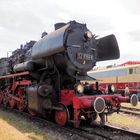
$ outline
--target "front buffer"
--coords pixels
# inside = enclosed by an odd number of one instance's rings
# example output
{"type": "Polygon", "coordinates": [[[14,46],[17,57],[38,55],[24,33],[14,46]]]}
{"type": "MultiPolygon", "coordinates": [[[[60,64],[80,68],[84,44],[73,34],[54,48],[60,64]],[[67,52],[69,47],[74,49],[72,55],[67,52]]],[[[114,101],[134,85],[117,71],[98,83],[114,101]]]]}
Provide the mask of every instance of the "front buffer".
{"type": "Polygon", "coordinates": [[[105,124],[105,114],[110,114],[114,112],[119,112],[121,102],[122,103],[130,103],[134,106],[136,106],[138,102],[138,98],[136,95],[132,95],[129,99],[129,97],[124,97],[119,94],[113,95],[101,95],[85,96],[81,96],[79,97],[74,95],[74,92],[71,91],[71,93],[65,95],[65,98],[62,97],[61,100],[60,104],[58,105],[59,109],[60,110],[56,111],[55,116],[56,123],[57,123],[62,126],[63,126],[67,123],[71,122],[73,123],[75,128],[78,128],[83,120],[86,121],[87,124],[92,124],[96,120],[98,115],[100,115],[99,116],[101,120],[100,124],[105,124]],[[69,99],[69,103],[68,101],[67,103],[65,99],[69,99]],[[67,98],[66,97],[66,96],[70,96],[67,98]]]}
{"type": "Polygon", "coordinates": [[[92,96],[74,97],[73,100],[74,118],[74,127],[78,128],[82,119],[84,119],[88,122],[92,123],[97,117],[97,115],[98,113],[101,119],[101,124],[103,124],[105,123],[104,115],[106,114],[110,114],[114,112],[119,112],[120,106],[121,106],[120,103],[130,103],[134,106],[136,106],[138,102],[138,98],[137,95],[133,94],[130,98],[128,97],[124,97],[119,94],[117,95],[102,95],[92,96]],[[102,122],[103,120],[104,122],[102,122]]]}

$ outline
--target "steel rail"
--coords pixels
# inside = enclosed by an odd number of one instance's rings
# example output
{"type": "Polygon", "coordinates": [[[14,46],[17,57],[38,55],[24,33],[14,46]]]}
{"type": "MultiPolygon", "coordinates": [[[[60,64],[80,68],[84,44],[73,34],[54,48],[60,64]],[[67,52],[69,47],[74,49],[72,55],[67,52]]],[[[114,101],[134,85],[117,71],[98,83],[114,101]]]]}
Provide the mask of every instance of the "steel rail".
{"type": "MultiPolygon", "coordinates": [[[[49,121],[39,117],[34,116],[34,117],[29,114],[30,113],[24,112],[19,112],[19,111],[15,109],[11,109],[10,107],[5,107],[2,105],[0,105],[0,109],[6,110],[10,112],[15,114],[16,115],[20,115],[29,119],[34,122],[38,122],[41,126],[42,124],[45,128],[45,126],[49,126],[51,128],[57,128],[59,130],[65,131],[67,133],[72,133],[70,134],[79,136],[79,139],[82,138],[90,140],[98,140],[102,139],[107,140],[115,140],[115,136],[116,137],[120,140],[124,140],[122,138],[122,133],[125,136],[132,136],[130,137],[135,139],[133,140],[140,138],[140,133],[132,132],[134,131],[127,130],[117,127],[109,125],[101,126],[103,127],[96,125],[97,126],[93,126],[81,127],[77,129],[69,126],[65,127],[62,127],[58,125],[53,122],[49,121]]],[[[72,138],[67,138],[70,139],[72,138]]]]}

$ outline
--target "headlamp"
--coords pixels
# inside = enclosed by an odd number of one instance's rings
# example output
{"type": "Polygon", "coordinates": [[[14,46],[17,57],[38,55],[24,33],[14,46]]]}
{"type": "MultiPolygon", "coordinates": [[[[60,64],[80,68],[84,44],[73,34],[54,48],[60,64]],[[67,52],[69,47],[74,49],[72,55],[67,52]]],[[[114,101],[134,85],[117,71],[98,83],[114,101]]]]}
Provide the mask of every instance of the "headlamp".
{"type": "Polygon", "coordinates": [[[82,84],[78,84],[76,88],[77,92],[79,93],[83,93],[84,92],[84,88],[82,84]]]}
{"type": "Polygon", "coordinates": [[[92,38],[92,33],[90,31],[86,31],[85,33],[85,37],[88,39],[92,38]]]}
{"type": "Polygon", "coordinates": [[[111,89],[113,93],[115,90],[115,86],[113,85],[111,85],[111,89]]]}

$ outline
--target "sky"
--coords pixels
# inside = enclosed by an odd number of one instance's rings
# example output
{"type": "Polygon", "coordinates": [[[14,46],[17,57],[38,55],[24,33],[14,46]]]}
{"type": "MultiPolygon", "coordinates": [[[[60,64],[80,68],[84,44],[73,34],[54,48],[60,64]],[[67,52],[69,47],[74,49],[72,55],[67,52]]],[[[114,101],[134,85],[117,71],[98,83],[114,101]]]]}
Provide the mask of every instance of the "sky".
{"type": "Polygon", "coordinates": [[[120,51],[120,59],[116,60],[97,63],[99,65],[104,65],[119,64],[130,60],[139,61],[140,59],[139,52],[140,54],[140,7],[139,9],[140,4],[140,0],[0,0],[0,57],[6,57],[12,51],[20,47],[20,44],[24,44],[32,40],[39,40],[42,32],[45,31],[49,33],[54,30],[54,24],[58,22],[68,22],[72,20],[75,20],[82,23],[86,23],[88,28],[92,31],[92,33],[97,35],[101,37],[111,34],[115,34],[119,45],[120,51]]]}

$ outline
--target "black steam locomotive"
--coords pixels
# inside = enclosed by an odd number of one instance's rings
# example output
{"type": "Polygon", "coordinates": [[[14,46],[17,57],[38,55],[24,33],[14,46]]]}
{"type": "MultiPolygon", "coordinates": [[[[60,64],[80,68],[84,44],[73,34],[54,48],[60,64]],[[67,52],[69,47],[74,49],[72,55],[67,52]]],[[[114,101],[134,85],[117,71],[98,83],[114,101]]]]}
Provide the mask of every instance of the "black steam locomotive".
{"type": "Polygon", "coordinates": [[[19,111],[23,111],[27,109],[33,115],[39,115],[44,117],[48,117],[52,116],[59,125],[65,125],[71,121],[75,127],[79,127],[80,123],[83,118],[88,121],[93,122],[97,117],[98,113],[103,123],[104,119],[104,113],[105,109],[108,113],[119,110],[121,102],[130,102],[134,105],[138,104],[137,103],[137,97],[132,95],[131,99],[123,97],[119,95],[100,95],[98,89],[98,85],[95,89],[88,84],[80,82],[83,80],[89,80],[92,78],[87,75],[87,71],[88,71],[94,67],[98,61],[110,60],[119,58],[120,55],[118,45],[116,39],[114,35],[110,35],[99,39],[86,27],[86,24],[81,24],[75,21],[72,21],[66,24],[64,23],[59,23],[55,24],[55,31],[48,34],[44,32],[42,38],[38,41],[32,41],[23,46],[21,44],[21,48],[13,52],[9,58],[2,58],[0,61],[0,103],[2,103],[6,106],[8,105],[12,108],[18,107],[19,111]]]}

